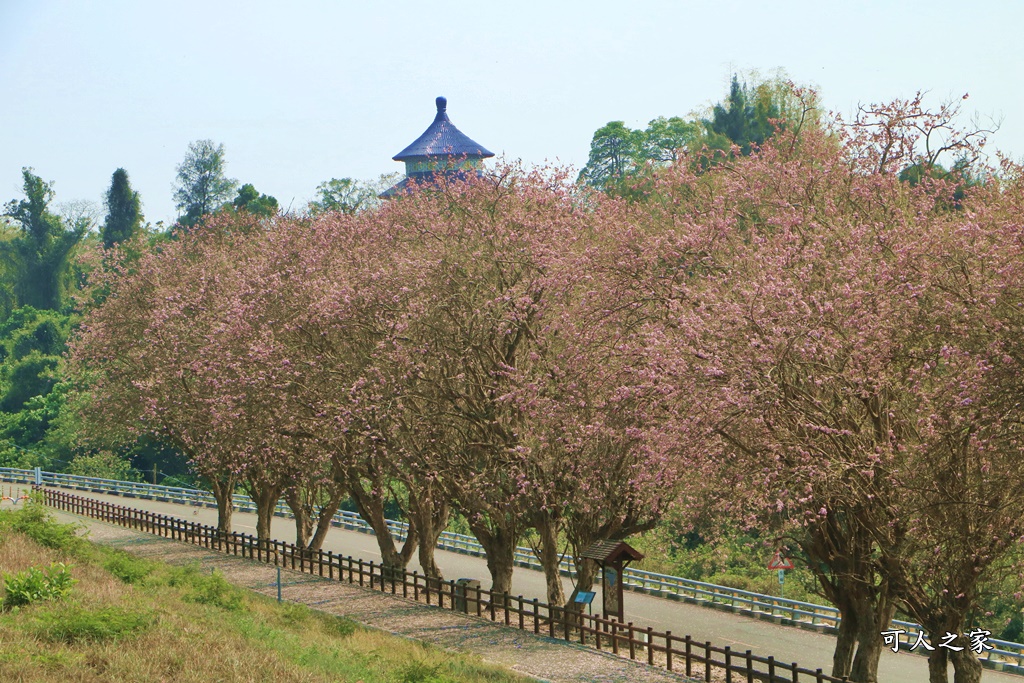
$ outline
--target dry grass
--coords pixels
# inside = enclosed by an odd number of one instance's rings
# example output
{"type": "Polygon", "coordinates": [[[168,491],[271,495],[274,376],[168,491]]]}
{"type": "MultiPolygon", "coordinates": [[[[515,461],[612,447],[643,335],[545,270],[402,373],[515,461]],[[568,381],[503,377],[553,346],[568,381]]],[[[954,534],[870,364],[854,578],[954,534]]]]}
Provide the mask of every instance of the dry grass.
{"type": "Polygon", "coordinates": [[[370,683],[484,683],[523,682],[523,677],[479,661],[387,635],[358,628],[350,621],[312,611],[301,605],[282,604],[212,581],[209,574],[119,555],[121,562],[146,562],[147,577],[128,586],[103,568],[118,551],[93,549],[93,557],[71,556],[39,545],[21,534],[0,531],[0,572],[7,574],[57,561],[73,562],[73,575],[78,581],[68,605],[45,601],[0,615],[0,680],[25,683],[86,682],[112,681],[151,682],[268,681],[342,681],[370,683]],[[147,615],[149,625],[115,638],[60,642],[48,637],[40,624],[57,619],[71,608],[87,615],[111,606],[147,615]],[[241,608],[220,608],[209,595],[237,590],[241,608]]]}

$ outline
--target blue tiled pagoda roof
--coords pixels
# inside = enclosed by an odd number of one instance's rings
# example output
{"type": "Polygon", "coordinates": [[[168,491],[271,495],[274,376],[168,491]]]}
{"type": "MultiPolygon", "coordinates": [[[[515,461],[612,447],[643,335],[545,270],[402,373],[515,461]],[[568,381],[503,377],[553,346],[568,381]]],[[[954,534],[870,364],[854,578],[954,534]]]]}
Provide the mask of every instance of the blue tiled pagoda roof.
{"type": "Polygon", "coordinates": [[[446,112],[446,97],[436,97],[437,114],[431,125],[414,141],[393,158],[396,162],[442,156],[454,156],[470,158],[492,158],[494,154],[458,130],[449,119],[446,112]]]}

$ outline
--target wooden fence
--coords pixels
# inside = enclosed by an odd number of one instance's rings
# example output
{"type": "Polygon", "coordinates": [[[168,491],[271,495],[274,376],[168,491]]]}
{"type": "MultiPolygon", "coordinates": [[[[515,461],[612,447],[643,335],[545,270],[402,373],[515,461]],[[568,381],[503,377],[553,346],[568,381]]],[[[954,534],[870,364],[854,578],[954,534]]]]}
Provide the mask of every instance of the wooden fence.
{"type": "Polygon", "coordinates": [[[717,670],[716,680],[776,683],[840,683],[848,680],[824,674],[821,669],[811,670],[746,651],[733,651],[729,646],[718,647],[687,635],[679,636],[596,615],[580,613],[519,596],[501,594],[452,581],[432,580],[416,571],[393,570],[373,562],[321,550],[311,551],[275,539],[260,543],[253,535],[234,532],[222,533],[212,526],[39,487],[46,505],[67,512],[193,544],[213,550],[360,586],[501,622],[508,626],[578,643],[686,674],[712,681],[712,672],[717,670]]]}

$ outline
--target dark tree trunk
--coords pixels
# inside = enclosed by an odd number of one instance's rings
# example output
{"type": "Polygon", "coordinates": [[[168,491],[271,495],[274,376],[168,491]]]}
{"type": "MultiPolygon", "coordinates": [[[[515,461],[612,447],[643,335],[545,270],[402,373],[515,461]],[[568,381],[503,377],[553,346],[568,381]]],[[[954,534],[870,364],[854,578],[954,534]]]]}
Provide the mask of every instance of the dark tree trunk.
{"type": "Polygon", "coordinates": [[[950,655],[954,668],[954,683],[980,683],[982,674],[982,666],[975,654],[964,641],[965,639],[961,637],[959,645],[965,648],[963,651],[951,651],[950,655]]]}
{"type": "Polygon", "coordinates": [[[969,640],[964,636],[958,636],[952,646],[965,648],[959,652],[939,646],[935,641],[941,639],[941,634],[961,632],[965,619],[954,611],[954,614],[946,613],[933,620],[923,621],[922,624],[931,636],[931,642],[935,649],[929,652],[929,683],[948,683],[948,663],[952,662],[954,670],[954,683],[977,683],[981,680],[982,665],[970,648],[969,640]]]}
{"type": "Polygon", "coordinates": [[[563,605],[566,601],[559,568],[561,557],[558,546],[558,523],[548,515],[542,513],[537,517],[535,525],[540,537],[539,548],[540,561],[545,575],[547,591],[547,600],[549,605],[563,605]]]}
{"type": "Polygon", "coordinates": [[[296,546],[302,548],[306,547],[313,530],[313,521],[310,507],[304,499],[303,493],[296,488],[290,488],[285,491],[284,497],[287,504],[292,512],[296,529],[296,546]]]}
{"type": "Polygon", "coordinates": [[[438,582],[443,581],[443,575],[435,560],[435,550],[440,536],[447,526],[450,510],[447,500],[441,495],[436,495],[429,485],[418,494],[413,494],[410,487],[409,502],[409,518],[414,521],[419,538],[418,551],[420,564],[425,576],[438,582]]]}
{"type": "Polygon", "coordinates": [[[597,580],[599,568],[598,564],[594,560],[587,559],[575,558],[575,564],[577,572],[576,581],[576,588],[581,591],[591,591],[597,580]]]}
{"type": "Polygon", "coordinates": [[[878,527],[869,512],[857,506],[829,508],[829,514],[806,529],[806,536],[799,542],[808,560],[808,567],[815,575],[824,593],[841,612],[840,633],[833,656],[833,676],[848,675],[850,681],[858,683],[878,683],[877,668],[884,644],[881,633],[889,629],[891,620],[895,612],[894,583],[891,575],[881,573],[876,558],[877,540],[869,529],[878,527]]]}
{"type": "Polygon", "coordinates": [[[296,545],[310,552],[318,551],[322,546],[344,494],[344,489],[336,484],[328,487],[324,494],[330,496],[324,505],[318,508],[315,501],[318,489],[305,489],[291,488],[285,491],[285,499],[295,518],[296,530],[296,545]]]}
{"type": "Polygon", "coordinates": [[[331,527],[333,519],[339,508],[343,495],[343,491],[338,490],[319,511],[316,524],[314,528],[313,535],[307,545],[307,549],[311,551],[317,551],[321,549],[327,534],[331,527]]]}
{"type": "Polygon", "coordinates": [[[836,646],[833,656],[833,667],[831,675],[838,678],[845,676],[850,676],[854,654],[857,644],[858,629],[857,616],[848,604],[840,607],[841,619],[839,623],[836,646]]]}
{"type": "Polygon", "coordinates": [[[883,646],[882,631],[887,630],[895,612],[895,607],[885,599],[879,604],[872,604],[873,601],[857,600],[853,603],[856,611],[858,645],[851,668],[850,679],[857,683],[878,683],[877,670],[883,646]]]}
{"type": "Polygon", "coordinates": [[[271,524],[279,497],[280,490],[276,487],[263,487],[256,491],[252,491],[251,496],[256,504],[257,510],[257,539],[267,548],[267,542],[271,539],[271,524]]]}
{"type": "Polygon", "coordinates": [[[486,554],[486,563],[492,580],[491,591],[497,595],[511,592],[511,580],[514,567],[514,554],[520,535],[517,528],[505,525],[497,526],[491,526],[483,522],[476,522],[470,521],[470,527],[474,535],[483,547],[486,554]]]}
{"type": "Polygon", "coordinates": [[[401,551],[397,547],[395,538],[388,526],[384,511],[384,500],[379,496],[367,491],[357,484],[349,487],[349,492],[360,516],[374,531],[381,555],[385,573],[399,573],[405,569],[417,546],[418,534],[414,520],[410,520],[409,531],[401,551]]]}
{"type": "Polygon", "coordinates": [[[260,479],[254,478],[246,482],[246,489],[250,497],[256,506],[257,518],[257,540],[262,548],[269,549],[271,538],[271,525],[276,507],[281,495],[281,486],[260,479]]]}
{"type": "Polygon", "coordinates": [[[231,524],[233,509],[234,478],[229,478],[225,480],[210,477],[211,487],[213,493],[217,504],[218,518],[218,531],[222,534],[227,534],[231,532],[231,524]]]}
{"type": "Polygon", "coordinates": [[[948,663],[947,650],[936,646],[935,650],[929,652],[928,657],[929,683],[948,683],[948,663]]]}

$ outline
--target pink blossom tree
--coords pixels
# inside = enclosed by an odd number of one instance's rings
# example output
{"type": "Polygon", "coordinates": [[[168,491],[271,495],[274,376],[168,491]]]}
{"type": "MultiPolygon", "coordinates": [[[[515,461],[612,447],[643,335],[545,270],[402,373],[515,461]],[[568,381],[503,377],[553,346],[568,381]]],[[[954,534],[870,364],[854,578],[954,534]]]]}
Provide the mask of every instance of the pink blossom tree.
{"type": "Polygon", "coordinates": [[[402,407],[409,411],[406,424],[428,423],[437,426],[422,444],[435,443],[440,447],[406,449],[409,454],[432,458],[428,465],[485,549],[494,592],[509,591],[515,547],[530,521],[534,482],[530,478],[531,450],[524,440],[531,427],[513,397],[516,388],[537,367],[537,339],[544,324],[545,314],[570,270],[563,266],[580,226],[582,213],[574,211],[555,181],[508,171],[502,178],[473,180],[432,191],[423,191],[386,207],[379,218],[404,227],[406,261],[400,266],[411,269],[419,286],[408,299],[406,321],[391,334],[386,365],[402,385],[402,407]]]}
{"type": "MultiPolygon", "coordinates": [[[[797,145],[771,144],[748,159],[735,159],[699,176],[679,167],[663,177],[657,201],[650,204],[652,235],[647,283],[639,296],[657,295],[663,301],[667,317],[646,327],[646,346],[659,375],[648,380],[652,391],[673,384],[676,412],[667,412],[663,427],[675,430],[679,452],[707,488],[749,524],[770,529],[799,549],[826,594],[843,614],[832,673],[861,681],[875,681],[881,637],[897,607],[909,604],[905,572],[917,557],[915,534],[927,528],[920,514],[925,508],[956,510],[956,497],[939,497],[926,504],[908,494],[910,471],[941,480],[940,440],[925,438],[934,422],[964,399],[951,389],[982,386],[970,364],[941,363],[943,379],[924,377],[944,348],[956,348],[960,337],[948,334],[953,311],[941,277],[961,255],[953,246],[966,223],[941,188],[911,187],[899,181],[894,171],[913,161],[916,142],[949,125],[947,110],[931,116],[912,102],[872,110],[885,121],[860,120],[851,134],[841,131],[829,137],[808,132],[797,145]],[[950,260],[928,268],[938,244],[950,260]]],[[[998,426],[997,410],[975,413],[958,425],[981,433],[998,426]]],[[[969,571],[935,578],[931,585],[953,585],[978,568],[969,571]]],[[[1008,539],[990,534],[987,550],[996,554],[1008,539]]],[[[969,136],[952,137],[950,145],[970,151],[969,136]]],[[[928,604],[938,607],[943,592],[925,589],[928,604]]],[[[1002,454],[1008,465],[1018,456],[1013,447],[1002,454]]]]}
{"type": "Polygon", "coordinates": [[[218,420],[211,408],[217,405],[221,396],[203,376],[200,352],[207,343],[206,336],[221,318],[220,270],[230,268],[229,250],[209,247],[212,243],[229,239],[226,235],[212,232],[207,235],[184,238],[147,253],[94,273],[98,287],[108,293],[103,303],[89,312],[71,345],[68,368],[87,398],[80,402],[86,412],[83,421],[100,430],[131,435],[152,434],[186,454],[195,470],[209,482],[218,504],[218,528],[229,532],[233,493],[240,474],[234,464],[238,434],[228,441],[214,428],[218,420]]]}

